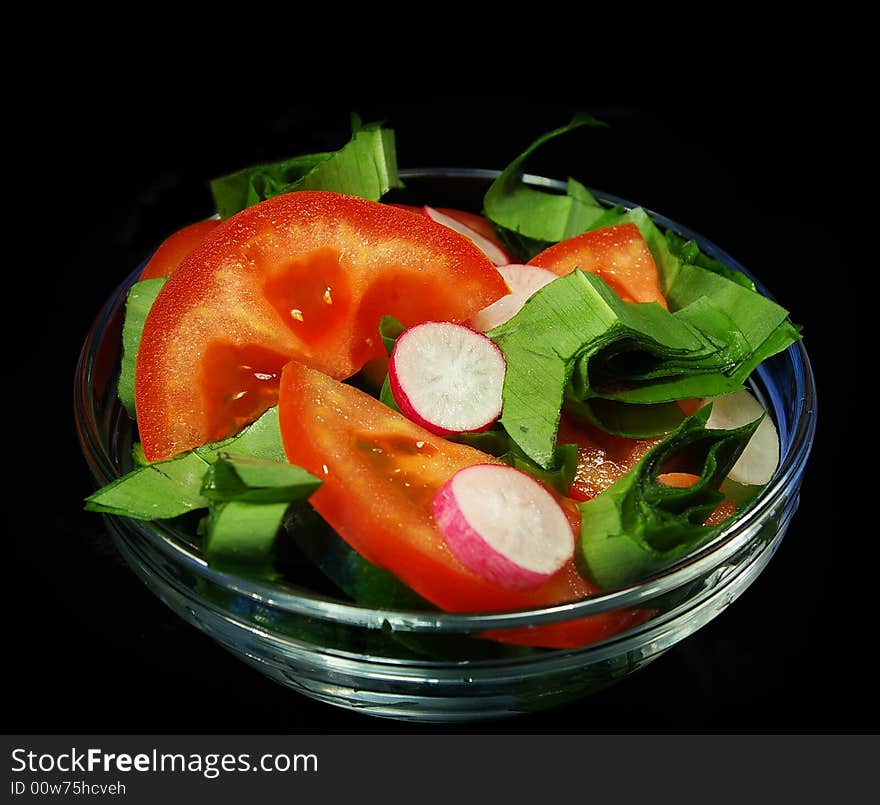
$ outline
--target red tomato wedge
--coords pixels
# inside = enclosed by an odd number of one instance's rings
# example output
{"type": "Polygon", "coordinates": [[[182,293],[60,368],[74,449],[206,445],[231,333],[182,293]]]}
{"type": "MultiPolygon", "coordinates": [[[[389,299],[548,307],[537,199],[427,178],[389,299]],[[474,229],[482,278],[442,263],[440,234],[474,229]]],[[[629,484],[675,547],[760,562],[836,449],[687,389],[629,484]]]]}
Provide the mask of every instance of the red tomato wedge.
{"type": "Polygon", "coordinates": [[[140,276],[139,280],[163,277],[170,275],[193,250],[204,241],[208,234],[212,231],[221,223],[219,219],[210,219],[186,226],[171,235],[163,241],[151,257],[140,276]]]}
{"type": "Polygon", "coordinates": [[[599,275],[623,301],[646,302],[657,302],[667,309],[667,303],[661,289],[658,271],[649,247],[634,222],[593,230],[557,243],[532,258],[528,264],[544,268],[561,276],[570,273],[576,268],[599,275]]]}
{"type": "MultiPolygon", "coordinates": [[[[578,573],[572,561],[541,586],[530,590],[508,590],[488,582],[460,563],[447,547],[430,511],[435,492],[459,470],[476,464],[499,463],[497,459],[464,445],[456,444],[430,433],[361,391],[293,361],[282,371],[279,402],[280,429],[288,458],[324,481],[309,501],[352,548],[369,561],[386,569],[429,601],[449,612],[479,612],[539,607],[575,600],[598,590],[578,573]]],[[[631,623],[631,618],[611,613],[582,619],[573,624],[555,625],[544,638],[540,629],[528,631],[529,644],[553,646],[582,645],[619,630],[621,622],[631,623]]],[[[559,498],[577,535],[580,515],[572,500],[559,498]]],[[[498,633],[498,638],[518,642],[519,634],[498,633]]]]}
{"type": "Polygon", "coordinates": [[[152,462],[231,434],[257,417],[276,400],[281,367],[294,358],[340,379],[352,375],[369,360],[386,354],[377,329],[382,314],[394,315],[407,327],[428,320],[462,321],[508,292],[506,284],[491,262],[468,239],[426,218],[383,204],[332,192],[300,191],[264,201],[239,213],[217,226],[169,277],[147,317],[139,350],[136,373],[136,402],[140,435],[146,457],[152,462]]]}

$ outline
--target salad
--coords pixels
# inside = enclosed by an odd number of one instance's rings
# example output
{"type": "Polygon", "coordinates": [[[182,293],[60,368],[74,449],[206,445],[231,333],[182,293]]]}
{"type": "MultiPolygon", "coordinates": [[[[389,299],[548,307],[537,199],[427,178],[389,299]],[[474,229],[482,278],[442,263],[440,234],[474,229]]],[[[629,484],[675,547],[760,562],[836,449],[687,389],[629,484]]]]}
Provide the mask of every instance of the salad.
{"type": "MultiPolygon", "coordinates": [[[[780,458],[774,423],[745,384],[756,366],[800,338],[785,309],[758,293],[750,279],[701,252],[696,243],[659,229],[645,210],[603,205],[574,178],[560,194],[523,183],[523,167],[534,150],[575,129],[602,124],[584,115],[530,144],[488,187],[481,212],[394,203],[398,176],[392,129],[354,119],[351,140],[339,150],[249,168],[211,182],[218,216],[184,227],[161,244],[128,292],[118,395],[138,429],[131,471],[88,497],[87,510],[144,520],[175,520],[192,535],[209,566],[232,574],[299,584],[295,569],[310,563],[340,595],[367,606],[489,613],[553,605],[638,582],[677,562],[708,542],[742,513],[772,478],[780,458]]],[[[651,611],[633,608],[535,628],[482,634],[478,639],[543,648],[582,647],[651,618],[651,611]]]]}

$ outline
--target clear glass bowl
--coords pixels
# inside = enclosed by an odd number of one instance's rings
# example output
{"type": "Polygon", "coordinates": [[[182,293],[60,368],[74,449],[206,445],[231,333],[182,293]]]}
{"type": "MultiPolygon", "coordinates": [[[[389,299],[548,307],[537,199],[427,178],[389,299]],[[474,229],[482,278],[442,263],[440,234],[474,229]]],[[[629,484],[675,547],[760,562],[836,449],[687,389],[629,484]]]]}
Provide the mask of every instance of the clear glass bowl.
{"type": "MultiPolygon", "coordinates": [[[[208,569],[192,537],[168,524],[104,516],[116,546],[138,577],[177,614],[264,674],[301,693],[324,702],[389,718],[446,722],[498,717],[553,707],[595,691],[643,667],[718,615],[752,583],[776,551],[798,506],[800,485],[816,426],[816,398],[811,366],[802,342],[765,362],[753,375],[752,386],[776,421],[781,443],[781,464],[766,489],[738,520],[704,548],[659,575],[638,584],[569,603],[534,610],[485,614],[466,614],[370,609],[306,587],[246,580],[208,569]],[[623,608],[638,608],[653,613],[647,621],[600,642],[578,649],[533,649],[512,647],[471,636],[487,631],[562,622],[623,608]]],[[[98,486],[105,484],[131,469],[130,448],[136,433],[116,397],[125,295],[140,269],[133,271],[104,305],[86,339],[76,371],[74,409],[82,449],[98,486]]],[[[487,185],[498,172],[444,169],[402,171],[408,188],[394,200],[478,210],[487,185]]],[[[651,213],[658,224],[697,241],[704,251],[738,270],[747,271],[716,245],[665,217],[651,213]]],[[[527,175],[531,184],[563,190],[563,183],[527,175]]],[[[634,204],[599,192],[601,201],[633,208],[634,204]]]]}

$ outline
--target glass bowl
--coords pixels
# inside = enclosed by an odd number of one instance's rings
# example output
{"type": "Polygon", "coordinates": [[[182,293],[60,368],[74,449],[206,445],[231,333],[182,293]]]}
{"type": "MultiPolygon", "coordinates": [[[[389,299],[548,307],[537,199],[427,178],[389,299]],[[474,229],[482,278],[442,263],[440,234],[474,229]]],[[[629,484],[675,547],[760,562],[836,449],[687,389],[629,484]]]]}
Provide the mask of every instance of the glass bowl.
{"type": "MultiPolygon", "coordinates": [[[[466,614],[365,608],[322,589],[247,580],[208,569],[192,536],[165,522],[148,523],[120,517],[103,516],[116,547],[137,576],[172,610],[254,668],[294,690],[327,703],[389,718],[447,722],[499,717],[549,708],[587,695],[643,667],[721,613],[754,581],[777,549],[798,506],[800,488],[816,425],[816,395],[809,359],[801,342],[760,365],[749,383],[775,420],[780,437],[781,459],[776,475],[742,516],[707,545],[659,575],[629,587],[596,594],[574,602],[525,611],[466,614]],[[577,619],[621,609],[642,609],[641,623],[601,641],[578,649],[536,649],[506,645],[473,636],[489,630],[520,629],[577,619]]],[[[85,340],[76,371],[74,409],[81,446],[97,485],[104,485],[131,469],[130,449],[136,434],[116,395],[125,294],[140,272],[136,268],[105,303],[85,340]]],[[[496,171],[446,169],[401,171],[408,189],[396,192],[394,200],[476,210],[496,171]]],[[[650,213],[658,224],[696,241],[706,253],[741,271],[746,270],[714,244],[663,216],[650,213]]],[[[564,190],[562,182],[526,175],[532,185],[564,190]]],[[[631,207],[635,204],[598,192],[601,201],[631,207]]]]}

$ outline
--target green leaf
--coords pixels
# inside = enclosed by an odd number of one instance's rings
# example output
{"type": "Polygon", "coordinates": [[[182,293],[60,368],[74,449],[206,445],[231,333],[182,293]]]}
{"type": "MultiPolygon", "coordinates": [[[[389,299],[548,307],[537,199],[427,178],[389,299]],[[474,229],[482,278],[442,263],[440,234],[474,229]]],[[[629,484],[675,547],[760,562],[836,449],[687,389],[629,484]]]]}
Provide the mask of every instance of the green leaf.
{"type": "Polygon", "coordinates": [[[149,520],[173,518],[208,505],[208,501],[201,495],[202,480],[208,467],[207,462],[194,453],[187,453],[179,457],[138,468],[98,490],[86,499],[85,510],[124,516],[142,520],[149,520]]]}
{"type": "Polygon", "coordinates": [[[135,372],[137,355],[145,321],[151,307],[168,277],[163,277],[144,280],[137,282],[130,288],[126,300],[122,339],[123,343],[123,353],[118,384],[118,396],[129,415],[135,418],[135,372]]]}
{"type": "Polygon", "coordinates": [[[243,501],[257,503],[274,503],[305,499],[321,485],[321,480],[297,465],[221,452],[214,464],[209,466],[205,474],[201,494],[210,501],[243,501]]]}
{"type": "Polygon", "coordinates": [[[400,413],[400,409],[393,396],[390,385],[390,380],[387,374],[381,388],[378,400],[389,408],[400,413]]]}
{"type": "Polygon", "coordinates": [[[378,200],[391,188],[402,187],[397,168],[394,132],[380,123],[361,124],[359,118],[353,115],[353,131],[351,140],[336,152],[303,155],[279,162],[254,166],[213,180],[210,185],[218,213],[224,219],[259,202],[285,193],[303,190],[326,190],[378,200]]]}
{"type": "Polygon", "coordinates": [[[383,315],[379,324],[379,333],[385,347],[388,356],[390,356],[394,348],[397,339],[406,329],[402,323],[394,317],[389,315],[383,315]]]}
{"type": "MultiPolygon", "coordinates": [[[[280,435],[277,406],[267,410],[260,418],[232,437],[188,451],[168,460],[139,467],[98,490],[86,499],[85,510],[149,520],[171,518],[208,506],[209,501],[202,493],[202,486],[208,469],[221,453],[232,452],[240,456],[283,462],[287,461],[280,435]]],[[[135,451],[136,456],[143,453],[135,451]]]]}
{"type": "Polygon", "coordinates": [[[683,262],[705,268],[753,291],[757,290],[754,283],[743,273],[728,266],[722,262],[705,254],[694,240],[687,240],[671,230],[666,230],[665,237],[668,245],[672,253],[683,262]]]}
{"type": "Polygon", "coordinates": [[[302,468],[288,463],[242,456],[235,456],[222,452],[205,473],[202,493],[210,502],[209,514],[203,525],[203,551],[210,567],[226,572],[265,578],[275,578],[275,544],[285,514],[292,502],[305,500],[322,482],[302,468]]]}
{"type": "Polygon", "coordinates": [[[242,576],[273,579],[277,577],[274,565],[274,547],[285,513],[290,505],[286,502],[262,503],[235,500],[227,502],[211,503],[209,516],[203,527],[203,552],[209,566],[214,569],[242,576]]]}
{"type": "Polygon", "coordinates": [[[672,308],[682,308],[703,297],[711,298],[713,304],[726,314],[743,335],[751,351],[757,351],[787,319],[789,313],[775,302],[751,290],[712,271],[694,265],[682,264],[666,295],[672,308]]]}
{"type": "Polygon", "coordinates": [[[684,421],[669,437],[649,451],[629,473],[591,500],[580,504],[582,527],[575,558],[581,571],[604,589],[625,586],[660,571],[708,541],[727,525],[728,520],[716,526],[703,526],[704,521],[724,497],[719,488],[759,424],[760,419],[743,427],[730,430],[711,430],[704,428],[712,405],[708,405],[684,421]],[[687,488],[666,487],[657,478],[672,456],[684,456],[693,464],[687,469],[700,477],[696,484],[687,488]]]}
{"type": "Polygon", "coordinates": [[[210,463],[214,462],[221,453],[228,453],[276,462],[288,462],[282,441],[277,406],[273,406],[265,411],[260,417],[237,434],[217,442],[195,448],[194,452],[210,463]]]}
{"type": "Polygon", "coordinates": [[[531,251],[535,246],[534,241],[547,245],[581,233],[589,229],[594,221],[605,211],[582,184],[570,178],[566,194],[544,191],[525,185],[521,180],[524,164],[539,147],[559,136],[584,126],[598,127],[607,125],[587,114],[579,114],[567,125],[547,133],[536,140],[521,154],[508,165],[486,192],[483,205],[485,214],[495,226],[513,234],[511,239],[504,238],[507,244],[525,237],[525,244],[531,251]]]}

